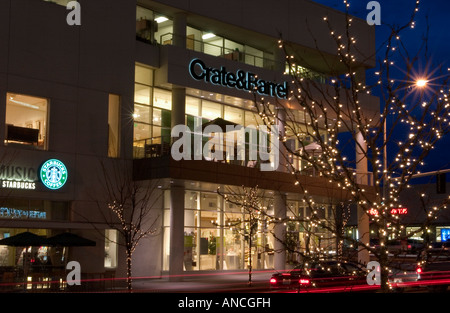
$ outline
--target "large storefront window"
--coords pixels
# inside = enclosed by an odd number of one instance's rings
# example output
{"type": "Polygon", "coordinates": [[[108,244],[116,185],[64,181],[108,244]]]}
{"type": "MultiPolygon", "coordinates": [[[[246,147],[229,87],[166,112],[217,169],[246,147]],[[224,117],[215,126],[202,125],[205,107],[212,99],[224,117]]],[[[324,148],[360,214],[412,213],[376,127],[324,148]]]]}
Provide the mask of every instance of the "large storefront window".
{"type": "Polygon", "coordinates": [[[21,94],[7,93],[6,106],[6,116],[5,121],[6,127],[5,144],[10,145],[22,145],[42,150],[47,149],[48,137],[47,139],[48,111],[48,100],[44,98],[40,98],[21,94]]]}
{"type": "MultiPolygon", "coordinates": [[[[144,66],[136,65],[135,90],[135,100],[133,116],[134,122],[134,158],[143,158],[159,157],[170,153],[171,133],[171,126],[172,94],[171,90],[153,87],[153,70],[144,66]]],[[[261,161],[250,159],[250,151],[256,152],[260,151],[258,141],[258,127],[266,124],[258,113],[252,101],[194,89],[187,88],[185,103],[185,124],[190,127],[192,136],[196,124],[208,122],[217,118],[221,118],[229,122],[254,128],[256,132],[256,140],[252,140],[246,131],[245,148],[245,158],[241,155],[239,161],[234,153],[233,159],[229,155],[224,155],[226,162],[243,166],[258,167],[261,161]]],[[[305,117],[302,111],[294,111],[288,115],[294,118],[287,121],[286,133],[287,143],[292,151],[298,151],[303,147],[296,135],[304,133],[305,117]]],[[[296,169],[312,175],[316,175],[315,171],[308,162],[302,161],[300,157],[293,155],[288,155],[289,163],[296,169]]],[[[192,147],[191,151],[201,155],[202,153],[191,138],[192,147]]],[[[228,132],[227,137],[237,143],[238,139],[236,133],[228,132]]],[[[302,140],[305,145],[313,142],[306,135],[302,140]]],[[[203,136],[203,144],[200,149],[211,139],[207,136],[203,136]]],[[[231,146],[224,146],[222,151],[232,151],[231,146]]],[[[325,130],[323,134],[323,140],[327,140],[325,130]]],[[[271,104],[270,108],[273,112],[276,108],[271,104]]],[[[237,145],[234,151],[237,152],[237,145]]]]}
{"type": "MultiPolygon", "coordinates": [[[[256,269],[271,268],[273,264],[273,240],[271,240],[267,223],[260,222],[252,232],[249,231],[249,216],[238,206],[228,203],[215,192],[186,191],[185,196],[184,245],[184,267],[185,271],[208,270],[221,270],[248,269],[251,256],[252,268],[256,269]]],[[[169,217],[170,213],[170,191],[165,191],[165,198],[163,264],[164,270],[168,270],[170,233],[169,217]]]]}
{"type": "MultiPolygon", "coordinates": [[[[275,253],[274,249],[276,238],[272,235],[274,224],[269,221],[274,213],[273,198],[267,194],[262,200],[264,214],[255,214],[239,205],[234,203],[225,201],[223,197],[212,191],[203,191],[185,190],[184,244],[184,270],[188,271],[209,270],[235,270],[248,269],[251,263],[252,269],[273,269],[275,253]]],[[[286,262],[294,266],[302,261],[302,254],[317,253],[327,256],[336,254],[335,237],[325,228],[306,222],[311,214],[310,209],[300,200],[287,200],[287,217],[293,220],[286,222],[286,262]]],[[[170,190],[166,190],[164,196],[164,207],[163,270],[169,270],[170,248],[170,190]]],[[[333,206],[328,204],[318,204],[317,208],[324,222],[332,222],[333,216],[333,206]]]]}

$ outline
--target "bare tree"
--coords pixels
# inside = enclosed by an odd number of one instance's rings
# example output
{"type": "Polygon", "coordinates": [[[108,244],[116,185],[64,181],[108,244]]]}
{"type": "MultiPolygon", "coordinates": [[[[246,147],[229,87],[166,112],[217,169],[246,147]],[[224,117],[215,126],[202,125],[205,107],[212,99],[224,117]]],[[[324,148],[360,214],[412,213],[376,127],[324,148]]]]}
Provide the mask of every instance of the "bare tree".
{"type": "Polygon", "coordinates": [[[253,268],[252,253],[255,246],[255,235],[263,230],[268,224],[271,218],[267,211],[271,204],[271,200],[266,198],[263,193],[258,188],[258,186],[252,187],[244,187],[244,186],[238,189],[230,187],[223,191],[218,188],[217,193],[223,197],[225,201],[242,208],[242,212],[245,216],[243,220],[236,221],[226,227],[231,227],[239,233],[248,244],[248,273],[249,277],[248,282],[251,286],[252,280],[252,274],[253,268]]]}
{"type": "Polygon", "coordinates": [[[155,208],[161,197],[161,192],[158,188],[158,181],[143,182],[134,180],[132,174],[133,172],[129,161],[116,159],[109,163],[101,162],[102,178],[102,182],[105,189],[106,199],[99,199],[97,202],[104,221],[111,229],[117,230],[121,238],[117,243],[125,248],[126,255],[127,281],[127,290],[132,291],[132,257],[135,250],[141,240],[145,237],[156,235],[160,229],[160,223],[159,212],[155,208]]]}
{"type": "MultiPolygon", "coordinates": [[[[433,72],[421,73],[417,71],[421,57],[427,57],[427,41],[414,53],[405,46],[400,37],[403,31],[413,26],[418,10],[418,1],[408,22],[399,26],[390,26],[390,36],[385,40],[383,58],[377,62],[376,81],[373,85],[366,84],[366,80],[360,78],[361,70],[356,57],[371,59],[373,55],[361,56],[357,44],[358,38],[353,37],[355,19],[346,12],[345,20],[337,22],[347,26],[340,33],[325,15],[322,20],[329,28],[331,38],[336,45],[336,55],[338,67],[330,65],[330,71],[325,75],[299,70],[309,66],[294,46],[280,38],[279,45],[285,55],[292,83],[288,103],[276,100],[270,101],[263,99],[255,93],[256,106],[266,125],[280,124],[284,127],[281,138],[284,148],[285,170],[294,176],[299,193],[304,194],[304,201],[312,213],[318,209],[313,197],[308,191],[308,185],[303,185],[300,175],[312,175],[319,176],[342,189],[348,196],[349,200],[341,210],[347,211],[350,206],[357,207],[359,223],[373,226],[380,241],[379,249],[370,245],[368,227],[355,239],[342,233],[343,224],[327,222],[313,213],[307,218],[297,217],[299,221],[314,226],[318,225],[326,229],[335,236],[338,243],[346,241],[367,255],[371,252],[381,264],[381,284],[384,291],[389,290],[388,278],[390,261],[386,245],[388,239],[409,237],[418,232],[425,231],[441,210],[446,208],[448,199],[433,208],[424,207],[426,217],[422,226],[411,233],[406,233],[398,215],[392,214],[392,210],[401,206],[399,197],[426,161],[430,152],[449,131],[449,77],[447,68],[437,67],[433,72]],[[382,102],[380,110],[377,105],[374,111],[367,105],[372,94],[377,94],[382,102]],[[353,157],[345,154],[342,149],[347,146],[353,147],[353,157]],[[317,146],[314,152],[308,149],[311,142],[317,146]],[[388,143],[390,154],[394,156],[388,159],[387,152],[388,143]],[[301,161],[302,167],[296,164],[293,159],[301,161]]],[[[324,65],[330,60],[323,57],[324,65]]]]}

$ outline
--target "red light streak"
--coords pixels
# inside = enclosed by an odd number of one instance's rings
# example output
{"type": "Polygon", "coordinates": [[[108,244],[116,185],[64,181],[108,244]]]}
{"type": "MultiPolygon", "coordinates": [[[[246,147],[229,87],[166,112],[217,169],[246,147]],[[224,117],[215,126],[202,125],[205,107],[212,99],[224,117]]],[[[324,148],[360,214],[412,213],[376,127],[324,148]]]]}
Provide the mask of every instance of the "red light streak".
{"type": "MultiPolygon", "coordinates": [[[[252,289],[249,285],[243,275],[248,276],[248,271],[240,271],[238,272],[199,273],[180,275],[170,275],[154,276],[132,277],[133,282],[143,281],[143,284],[136,288],[133,288],[133,292],[145,293],[148,292],[186,292],[195,293],[200,292],[223,293],[239,291],[240,292],[275,292],[270,289],[270,284],[276,282],[275,278],[264,280],[266,281],[252,281],[252,289]],[[186,277],[185,281],[160,284],[162,278],[167,279],[172,277],[186,277]],[[149,285],[147,285],[145,280],[149,280],[149,285]],[[239,275],[234,277],[231,275],[239,275]],[[218,277],[217,281],[214,277],[218,277]]],[[[308,278],[302,278],[299,282],[301,287],[287,292],[316,293],[352,292],[363,291],[376,291],[381,286],[365,284],[364,277],[353,277],[353,278],[362,280],[349,282],[354,284],[349,284],[348,276],[325,279],[316,280],[308,278]],[[320,281],[324,284],[333,284],[333,286],[320,286],[320,281]],[[314,282],[318,283],[318,287],[314,287],[314,282]]],[[[421,273],[422,280],[418,281],[396,282],[390,282],[391,288],[419,288],[432,285],[450,285],[450,271],[446,272],[443,271],[439,272],[429,272],[421,273]],[[426,275],[434,275],[432,278],[426,275]],[[440,277],[436,277],[437,273],[440,277]]],[[[61,281],[53,279],[47,281],[5,282],[0,285],[11,290],[15,288],[30,289],[30,286],[47,286],[46,288],[38,287],[36,290],[54,292],[81,292],[76,289],[58,289],[61,284],[68,284],[65,280],[61,281]]],[[[83,279],[81,281],[82,287],[92,282],[125,281],[126,277],[118,278],[105,278],[83,279]]],[[[114,293],[129,292],[124,289],[114,289],[114,288],[103,290],[92,288],[90,292],[112,292],[114,293]]],[[[255,271],[252,273],[265,273],[270,274],[274,272],[269,270],[266,271],[255,271]]],[[[413,279],[418,276],[414,274],[407,279],[413,279]]],[[[279,292],[286,292],[286,290],[282,290],[279,292]]]]}

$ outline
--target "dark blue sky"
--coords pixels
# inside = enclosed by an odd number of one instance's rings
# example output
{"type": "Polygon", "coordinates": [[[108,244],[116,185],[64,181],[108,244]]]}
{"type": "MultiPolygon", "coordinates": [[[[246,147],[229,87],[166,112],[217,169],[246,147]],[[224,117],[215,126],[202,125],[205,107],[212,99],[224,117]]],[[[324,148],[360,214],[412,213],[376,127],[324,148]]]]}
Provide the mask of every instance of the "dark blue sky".
{"type": "MultiPolygon", "coordinates": [[[[407,47],[409,51],[416,52],[422,44],[422,38],[426,35],[428,26],[428,58],[420,58],[419,64],[425,69],[429,63],[428,68],[435,68],[439,65],[443,65],[445,69],[450,68],[450,28],[448,27],[450,18],[450,1],[446,0],[420,0],[420,7],[415,19],[415,25],[414,29],[409,28],[404,31],[401,36],[402,41],[407,47]]],[[[388,37],[390,33],[390,29],[385,25],[402,25],[408,22],[415,6],[416,0],[379,0],[381,11],[381,17],[382,25],[376,26],[376,42],[377,48],[381,47],[388,37]]],[[[427,172],[445,169],[450,169],[450,135],[446,135],[439,143],[432,152],[422,172],[427,172]]],[[[366,8],[370,0],[349,0],[350,6],[349,12],[354,15],[365,20],[370,11],[366,8]]],[[[346,9],[342,0],[312,0],[315,2],[343,11],[346,9]]],[[[425,178],[417,182],[424,183],[429,181],[432,177],[425,178]]],[[[447,181],[450,181],[450,173],[447,173],[447,181]]],[[[383,60],[383,55],[377,57],[378,60],[383,60]]],[[[370,75],[366,79],[370,81],[370,75]]],[[[384,52],[382,48],[380,51],[384,52]]]]}
{"type": "MultiPolygon", "coordinates": [[[[411,48],[418,47],[419,39],[426,33],[427,21],[428,16],[429,36],[429,49],[434,60],[449,61],[450,43],[450,33],[448,29],[448,24],[450,17],[450,1],[446,0],[420,0],[420,8],[416,18],[415,28],[404,32],[402,37],[404,42],[411,48]]],[[[415,6],[416,0],[377,0],[380,4],[382,25],[376,26],[377,42],[377,46],[383,43],[389,33],[389,29],[382,24],[404,24],[409,20],[412,11],[415,6]]],[[[370,0],[349,0],[350,4],[350,13],[365,20],[370,10],[365,9],[370,0]]],[[[344,11],[344,7],[343,0],[312,0],[314,1],[339,10],[344,11]]]]}

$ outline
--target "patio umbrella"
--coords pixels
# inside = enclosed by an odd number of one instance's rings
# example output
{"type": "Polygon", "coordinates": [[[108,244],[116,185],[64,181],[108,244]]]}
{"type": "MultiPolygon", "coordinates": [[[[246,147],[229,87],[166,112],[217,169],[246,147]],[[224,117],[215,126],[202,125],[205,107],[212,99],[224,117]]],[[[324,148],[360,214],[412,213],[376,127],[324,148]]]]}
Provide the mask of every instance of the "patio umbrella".
{"type": "Polygon", "coordinates": [[[72,233],[66,232],[65,233],[61,233],[51,237],[47,240],[50,246],[75,247],[88,246],[95,246],[96,242],[77,235],[72,233]]]}
{"type": "MultiPolygon", "coordinates": [[[[302,152],[305,151],[308,153],[312,153],[312,156],[314,159],[315,153],[317,153],[316,155],[320,155],[322,152],[322,146],[316,142],[313,142],[297,150],[298,151],[300,151],[300,153],[304,153],[302,152]]],[[[313,174],[315,177],[315,168],[313,165],[312,170],[313,170],[313,174]]]]}
{"type": "Polygon", "coordinates": [[[305,147],[305,151],[312,152],[314,156],[315,151],[316,152],[321,153],[322,151],[322,147],[316,142],[312,142],[314,143],[311,143],[306,146],[305,147]]]}
{"type": "MultiPolygon", "coordinates": [[[[25,253],[28,247],[33,247],[48,246],[47,238],[42,236],[37,235],[30,232],[24,232],[13,236],[5,238],[0,241],[0,245],[12,246],[17,247],[25,247],[25,253]]],[[[23,287],[26,291],[27,285],[25,284],[29,269],[30,264],[29,261],[26,261],[27,258],[24,255],[23,260],[23,280],[24,282],[23,287]]]]}
{"type": "Polygon", "coordinates": [[[30,232],[24,232],[13,236],[5,238],[1,240],[0,241],[0,245],[3,245],[19,247],[42,246],[48,246],[47,238],[34,234],[30,232]]]}
{"type": "Polygon", "coordinates": [[[204,130],[207,126],[212,125],[216,125],[220,127],[222,131],[223,132],[227,132],[226,126],[232,126],[234,127],[240,125],[238,124],[221,118],[217,118],[215,119],[203,124],[202,126],[202,130],[204,130]]]}

